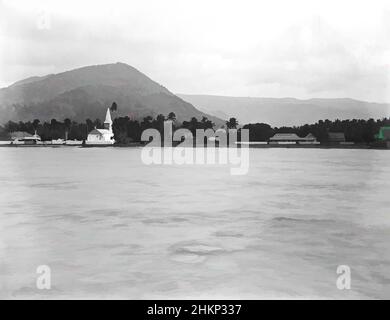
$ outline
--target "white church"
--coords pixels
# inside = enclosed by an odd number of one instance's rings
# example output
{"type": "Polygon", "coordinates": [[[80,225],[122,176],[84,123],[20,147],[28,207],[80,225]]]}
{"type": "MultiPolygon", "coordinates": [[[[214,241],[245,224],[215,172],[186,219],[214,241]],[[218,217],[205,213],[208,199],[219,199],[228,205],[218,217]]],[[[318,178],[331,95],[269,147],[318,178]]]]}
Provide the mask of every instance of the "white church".
{"type": "Polygon", "coordinates": [[[93,145],[110,145],[114,144],[115,140],[114,139],[114,135],[112,129],[112,121],[109,107],[106,113],[106,117],[104,123],[104,129],[98,129],[96,128],[90,132],[89,133],[87,137],[86,144],[93,145]]]}

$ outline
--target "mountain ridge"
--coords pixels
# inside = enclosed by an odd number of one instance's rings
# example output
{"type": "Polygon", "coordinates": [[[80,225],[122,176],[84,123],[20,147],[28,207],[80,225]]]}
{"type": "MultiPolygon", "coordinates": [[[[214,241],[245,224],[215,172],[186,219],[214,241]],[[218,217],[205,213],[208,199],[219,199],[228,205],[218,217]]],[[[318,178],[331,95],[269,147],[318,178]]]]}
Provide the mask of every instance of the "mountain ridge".
{"type": "Polygon", "coordinates": [[[27,121],[37,118],[42,121],[54,118],[61,120],[68,118],[77,121],[85,121],[85,117],[93,119],[104,117],[104,109],[110,106],[113,101],[117,102],[118,106],[117,116],[130,116],[138,119],[149,115],[154,116],[160,114],[166,115],[171,112],[175,113],[179,121],[190,120],[192,116],[201,119],[204,115],[216,123],[221,124],[223,121],[198,110],[193,106],[176,95],[135,68],[124,63],[119,62],[114,64],[110,64],[87,66],[41,77],[31,77],[18,81],[7,87],[0,89],[0,122],[11,120],[17,121],[22,120],[27,121]]]}
{"type": "Polygon", "coordinates": [[[356,118],[367,119],[372,118],[376,119],[390,116],[390,103],[367,102],[351,98],[320,98],[300,99],[289,97],[282,98],[260,97],[240,97],[209,95],[176,94],[180,97],[193,104],[200,110],[223,118],[230,117],[236,117],[241,124],[261,122],[267,123],[273,126],[284,126],[301,125],[327,119],[332,120],[341,119],[339,120],[356,118]]]}

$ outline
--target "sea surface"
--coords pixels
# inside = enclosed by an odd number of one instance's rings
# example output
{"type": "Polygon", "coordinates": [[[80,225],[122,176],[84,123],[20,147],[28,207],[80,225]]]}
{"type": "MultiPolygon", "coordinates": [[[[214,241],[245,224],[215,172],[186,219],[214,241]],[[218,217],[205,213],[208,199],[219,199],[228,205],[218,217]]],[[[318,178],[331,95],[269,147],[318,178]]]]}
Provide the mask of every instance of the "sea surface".
{"type": "Polygon", "coordinates": [[[390,297],[390,150],[283,149],[251,149],[248,175],[232,176],[228,165],[145,165],[141,160],[141,148],[85,148],[71,147],[24,148],[0,148],[0,299],[104,298],[145,299],[205,298],[224,299],[288,298],[374,299],[390,297]],[[351,290],[339,290],[336,285],[338,265],[347,265],[351,272],[351,290]],[[37,266],[47,265],[51,272],[51,290],[37,289],[37,266]]]}

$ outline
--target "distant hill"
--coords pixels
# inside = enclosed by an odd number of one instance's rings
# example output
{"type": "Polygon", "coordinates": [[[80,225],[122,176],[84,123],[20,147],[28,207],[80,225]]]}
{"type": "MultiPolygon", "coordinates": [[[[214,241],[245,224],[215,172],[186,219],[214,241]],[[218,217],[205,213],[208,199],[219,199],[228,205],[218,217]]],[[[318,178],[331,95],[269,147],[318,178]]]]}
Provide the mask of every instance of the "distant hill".
{"type": "Polygon", "coordinates": [[[390,104],[366,102],[347,98],[335,99],[315,99],[301,100],[293,98],[265,98],[235,97],[204,95],[196,95],[178,94],[179,97],[191,103],[197,108],[205,112],[219,117],[223,119],[230,117],[236,117],[241,124],[261,122],[269,124],[273,126],[284,126],[301,125],[307,123],[314,123],[321,119],[323,120],[348,119],[357,118],[362,119],[390,117],[390,104]]]}
{"type": "Polygon", "coordinates": [[[216,117],[210,116],[198,110],[194,106],[173,94],[167,89],[149,78],[134,68],[124,63],[89,66],[57,74],[53,74],[41,77],[31,77],[17,82],[6,88],[0,89],[0,124],[9,120],[22,121],[32,120],[36,118],[45,121],[55,118],[61,121],[66,118],[81,122],[89,118],[93,120],[98,118],[103,119],[105,115],[105,109],[115,101],[118,106],[117,116],[128,116],[139,119],[149,115],[154,116],[158,114],[168,115],[171,111],[175,113],[179,121],[190,120],[192,116],[201,119],[204,115],[217,124],[222,124],[221,120],[216,117]]]}

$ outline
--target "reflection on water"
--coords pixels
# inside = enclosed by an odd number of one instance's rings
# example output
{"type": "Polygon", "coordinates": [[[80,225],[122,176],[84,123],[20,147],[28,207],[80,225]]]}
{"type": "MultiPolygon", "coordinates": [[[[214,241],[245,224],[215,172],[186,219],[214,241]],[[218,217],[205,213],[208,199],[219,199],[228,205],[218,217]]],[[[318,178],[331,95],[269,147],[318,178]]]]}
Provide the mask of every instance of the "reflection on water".
{"type": "Polygon", "coordinates": [[[229,166],[145,166],[140,159],[140,148],[1,148],[0,153],[0,298],[261,298],[390,298],[390,168],[390,152],[377,150],[265,149],[251,149],[249,174],[244,176],[230,176],[229,166]],[[336,267],[343,264],[349,265],[352,273],[352,290],[342,292],[336,288],[336,267]],[[52,273],[52,289],[47,291],[35,289],[37,265],[49,265],[52,273]]]}

